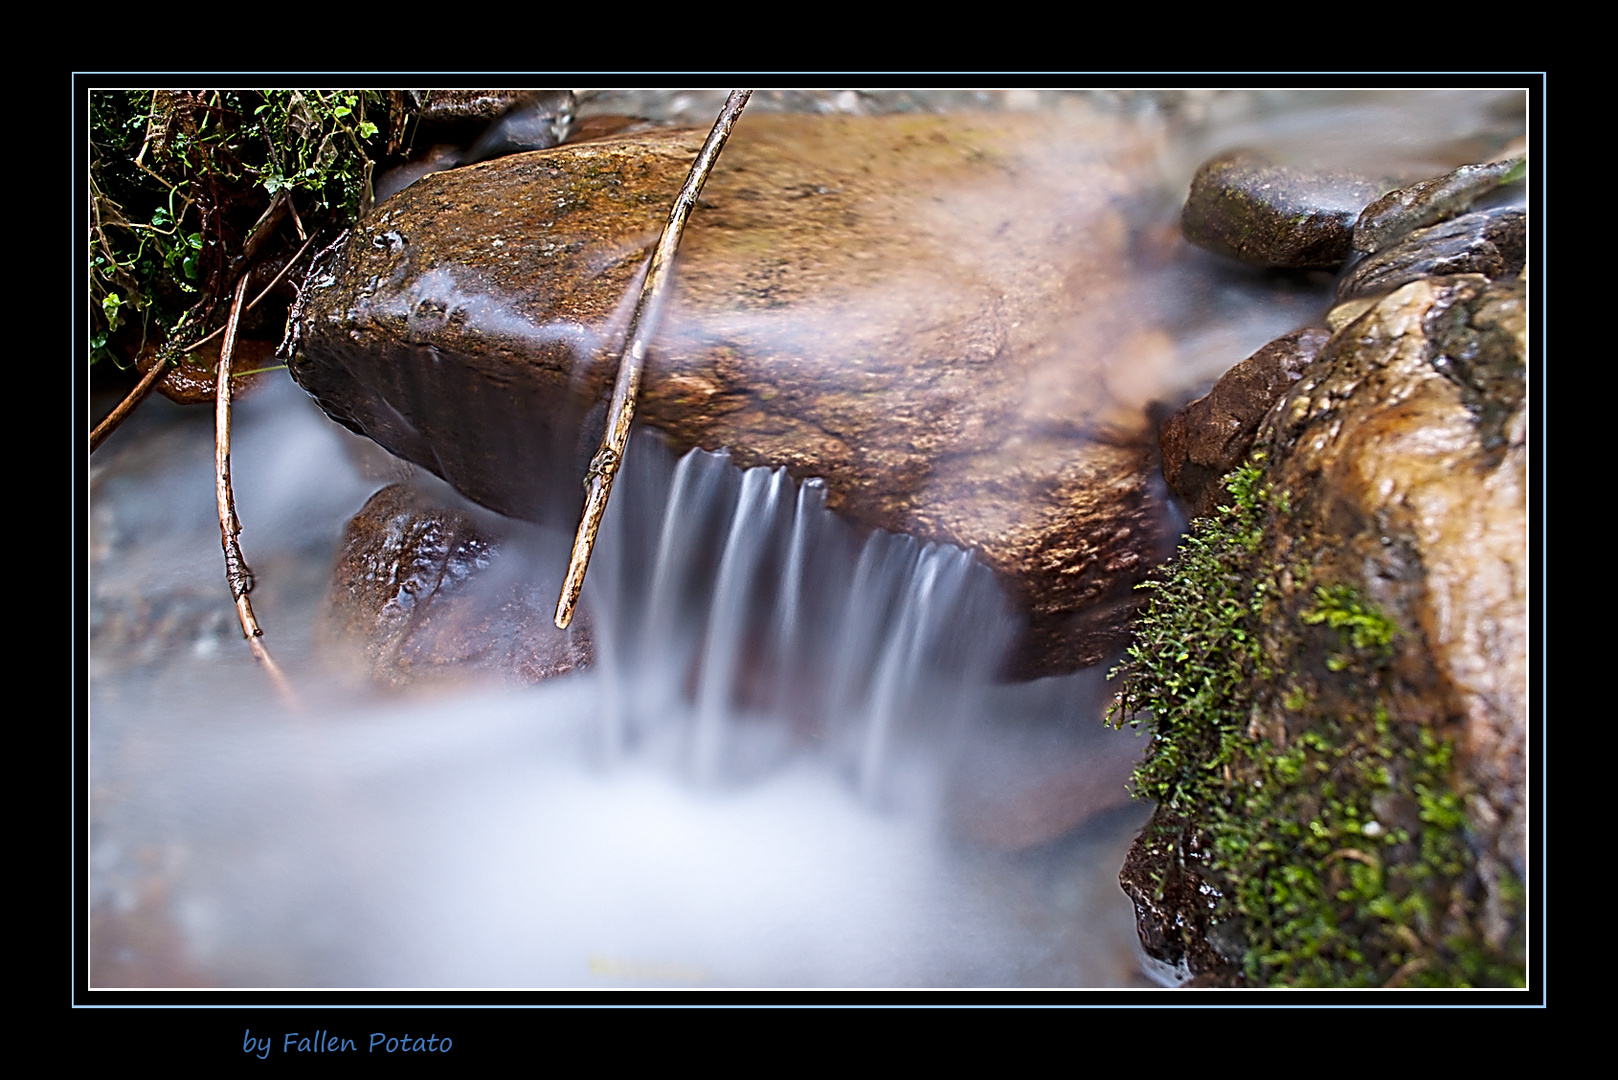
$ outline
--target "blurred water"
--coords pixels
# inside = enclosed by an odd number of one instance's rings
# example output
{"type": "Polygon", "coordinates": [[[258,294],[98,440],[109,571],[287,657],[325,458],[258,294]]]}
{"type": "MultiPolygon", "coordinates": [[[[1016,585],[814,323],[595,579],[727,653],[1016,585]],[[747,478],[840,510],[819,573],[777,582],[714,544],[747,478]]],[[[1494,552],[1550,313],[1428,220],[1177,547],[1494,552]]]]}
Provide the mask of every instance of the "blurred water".
{"type": "MultiPolygon", "coordinates": [[[[151,400],[93,458],[91,481],[91,874],[93,985],[356,986],[1146,986],[1116,868],[1149,808],[1124,804],[1121,782],[1140,742],[1100,726],[1106,692],[1100,670],[1015,687],[990,679],[1016,625],[989,576],[964,553],[885,534],[857,534],[823,509],[823,488],[699,453],[679,461],[639,434],[617,487],[583,599],[596,636],[596,668],[533,688],[382,697],[330,662],[315,629],[342,525],[384,481],[354,464],[364,455],[284,377],[238,404],[233,465],[243,544],[260,583],[253,599],[272,648],[311,708],[287,713],[243,645],[223,581],[213,500],[211,415],[151,400]]],[[[1144,237],[1172,230],[1176,203],[1198,160],[1238,144],[1367,169],[1437,171],[1511,136],[1511,99],[1494,92],[1293,95],[1230,91],[1183,95],[1163,159],[1164,194],[1152,219],[1129,223],[1144,237]]],[[[1177,247],[1152,270],[1182,392],[1208,381],[1259,344],[1318,315],[1328,283],[1261,275],[1177,247]]],[[[922,107],[933,98],[848,90],[787,105],[847,112],[922,107]]],[[[525,572],[559,581],[570,535],[528,527],[525,572]]],[[[1068,96],[1005,93],[976,106],[1065,108],[1068,96]]],[[[1161,101],[1121,94],[1112,104],[1163,123],[1161,101]]],[[[704,106],[699,92],[665,92],[668,113],[704,106]]]]}
{"type": "MultiPolygon", "coordinates": [[[[390,700],[369,696],[322,662],[313,630],[337,533],[372,490],[343,453],[347,436],[284,381],[240,404],[235,479],[268,642],[313,708],[288,714],[243,648],[215,574],[208,423],[160,403],[101,452],[94,479],[92,685],[92,897],[101,981],[272,986],[951,985],[1106,985],[1136,981],[1128,907],[1111,878],[1139,812],[1118,798],[1135,739],[1100,728],[1097,674],[996,691],[987,678],[1014,627],[990,576],[962,553],[879,533],[859,538],[819,506],[820,488],[699,453],[677,464],[653,442],[637,436],[586,592],[601,657],[595,671],[533,688],[390,700]],[[1050,784],[1053,753],[1079,774],[1109,773],[1089,826],[1058,840],[980,792],[988,764],[1050,784]]],[[[535,530],[530,547],[562,557],[567,538],[535,530]]]]}

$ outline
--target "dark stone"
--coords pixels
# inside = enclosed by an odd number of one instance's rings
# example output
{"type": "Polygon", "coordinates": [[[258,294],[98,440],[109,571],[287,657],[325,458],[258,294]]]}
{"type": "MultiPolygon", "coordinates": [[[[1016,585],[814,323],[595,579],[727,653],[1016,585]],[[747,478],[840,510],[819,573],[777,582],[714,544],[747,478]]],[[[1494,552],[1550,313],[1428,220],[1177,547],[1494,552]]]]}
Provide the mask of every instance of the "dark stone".
{"type": "MultiPolygon", "coordinates": [[[[441,143],[466,148],[503,118],[527,111],[558,115],[564,111],[571,117],[574,97],[569,90],[492,89],[406,90],[406,106],[416,112],[413,145],[419,149],[441,143]]],[[[549,146],[565,137],[565,128],[549,146]]]]}
{"type": "MultiPolygon", "coordinates": [[[[1151,190],[1156,165],[1150,140],[1123,121],[1089,119],[1079,138],[1055,115],[819,117],[745,114],[708,184],[682,244],[675,290],[646,372],[636,420],[665,431],[674,450],[727,448],[738,466],[787,466],[795,477],[824,477],[829,507],[854,524],[967,547],[993,570],[1030,619],[1019,672],[1044,675],[1099,661],[1119,647],[1138,596],[1131,588],[1164,553],[1168,521],[1155,482],[1153,431],[1144,411],[1172,362],[1172,347],[1153,323],[1131,322],[1129,233],[1116,222],[1121,193],[1151,190]]],[[[472,500],[511,516],[573,528],[582,498],[581,479],[599,438],[623,329],[644,258],[706,132],[669,130],[557,147],[428,177],[389,201],[357,229],[325,287],[313,292],[292,374],[336,420],[448,480],[472,500]]]]}
{"type": "Polygon", "coordinates": [[[1521,273],[1525,262],[1525,212],[1519,207],[1503,207],[1484,212],[1471,213],[1413,232],[1357,262],[1339,281],[1336,296],[1339,301],[1391,291],[1417,278],[1472,273],[1495,279],[1515,277],[1521,273]]]}
{"type": "Polygon", "coordinates": [[[468,149],[464,162],[471,164],[515,153],[547,149],[561,143],[567,136],[573,121],[574,99],[571,90],[562,89],[531,92],[523,95],[511,104],[468,149]]]}
{"type": "Polygon", "coordinates": [[[430,173],[472,164],[516,153],[547,149],[567,139],[574,120],[574,99],[571,89],[531,91],[434,91],[418,115],[412,144],[427,148],[409,161],[380,174],[373,185],[375,203],[381,203],[430,173]]]}
{"type": "Polygon", "coordinates": [[[559,581],[536,581],[502,535],[498,522],[476,519],[466,511],[441,506],[410,485],[396,483],[377,492],[348,524],[339,552],[330,595],[329,634],[341,652],[357,651],[370,677],[383,685],[401,687],[422,682],[464,682],[483,676],[530,684],[587,666],[593,657],[588,624],[576,621],[570,631],[556,630],[552,618],[559,581]]]}
{"type": "Polygon", "coordinates": [[[1354,228],[1353,249],[1363,253],[1377,252],[1414,230],[1436,224],[1464,213],[1482,195],[1523,175],[1526,159],[1518,157],[1502,161],[1462,166],[1444,175],[1389,192],[1365,208],[1354,228]]]}
{"type": "Polygon", "coordinates": [[[1280,337],[1229,370],[1208,394],[1186,406],[1162,425],[1159,437],[1165,479],[1199,516],[1210,515],[1228,496],[1219,481],[1246,458],[1262,419],[1312,362],[1331,335],[1324,329],[1308,328],[1280,337]]]}
{"type": "Polygon", "coordinates": [[[1240,968],[1242,944],[1221,933],[1216,914],[1221,894],[1210,875],[1202,870],[1207,855],[1200,848],[1194,826],[1160,808],[1132,845],[1120,871],[1120,884],[1135,906],[1138,936],[1147,955],[1177,971],[1180,977],[1200,986],[1241,986],[1240,968]]]}
{"type": "Polygon", "coordinates": [[[1263,267],[1336,269],[1350,256],[1354,225],[1362,209],[1389,186],[1356,174],[1315,172],[1274,164],[1249,152],[1237,151],[1206,162],[1194,176],[1182,217],[1182,231],[1190,242],[1215,252],[1263,267]]]}

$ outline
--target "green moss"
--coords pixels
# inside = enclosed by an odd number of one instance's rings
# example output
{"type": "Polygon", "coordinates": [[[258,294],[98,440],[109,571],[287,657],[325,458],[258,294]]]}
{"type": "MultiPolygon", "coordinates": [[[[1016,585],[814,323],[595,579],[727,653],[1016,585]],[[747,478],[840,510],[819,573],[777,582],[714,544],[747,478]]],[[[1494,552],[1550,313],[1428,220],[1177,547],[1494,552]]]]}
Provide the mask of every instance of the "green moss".
{"type": "Polygon", "coordinates": [[[1124,665],[1112,721],[1150,724],[1155,737],[1132,782],[1137,796],[1158,801],[1160,819],[1185,821],[1183,842],[1162,849],[1206,852],[1198,871],[1220,897],[1212,919],[1241,931],[1240,974],[1251,984],[1333,986],[1521,984],[1521,971],[1482,943],[1472,916],[1478,891],[1450,738],[1424,723],[1397,720],[1390,670],[1399,632],[1396,623],[1348,583],[1310,581],[1308,564],[1293,566],[1287,590],[1279,568],[1266,561],[1275,531],[1288,527],[1289,502],[1267,485],[1261,456],[1226,477],[1231,503],[1198,524],[1156,582],[1124,665]]]}

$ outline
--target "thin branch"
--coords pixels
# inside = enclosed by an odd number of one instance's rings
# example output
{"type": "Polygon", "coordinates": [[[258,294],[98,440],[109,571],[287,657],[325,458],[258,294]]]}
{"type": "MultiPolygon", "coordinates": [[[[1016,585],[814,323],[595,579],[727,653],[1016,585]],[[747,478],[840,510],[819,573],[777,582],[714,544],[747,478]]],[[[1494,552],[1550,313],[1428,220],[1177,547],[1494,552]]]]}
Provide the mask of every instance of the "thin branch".
{"type": "Polygon", "coordinates": [[[606,433],[586,475],[587,497],[555,616],[556,627],[566,629],[571,623],[612,484],[626,448],[648,346],[656,332],[658,320],[672,280],[673,261],[687,221],[706,180],[752,91],[732,90],[675,201],[656,248],[626,336],[626,348],[620,362],[606,433]]]}
{"type": "Polygon", "coordinates": [[[288,706],[298,707],[298,700],[289,682],[274,661],[262,640],[263,632],[257,623],[248,595],[254,586],[252,573],[245,560],[238,539],[241,528],[234,506],[230,477],[231,366],[247,283],[246,274],[237,283],[225,329],[216,380],[216,495],[227,581],[231,590],[243,631],[253,654],[264,667],[288,706]]]}
{"type": "Polygon", "coordinates": [[[92,454],[149,393],[167,369],[167,363],[160,358],[143,376],[134,389],[92,431],[90,437],[90,450],[92,454]]]}

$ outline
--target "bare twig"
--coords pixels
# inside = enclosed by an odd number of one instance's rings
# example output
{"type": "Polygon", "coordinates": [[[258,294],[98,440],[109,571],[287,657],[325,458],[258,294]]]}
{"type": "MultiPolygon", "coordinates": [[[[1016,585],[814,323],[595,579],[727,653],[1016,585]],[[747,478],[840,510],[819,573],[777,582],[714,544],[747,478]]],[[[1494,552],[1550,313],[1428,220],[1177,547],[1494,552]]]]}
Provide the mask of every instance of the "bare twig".
{"type": "Polygon", "coordinates": [[[263,666],[286,703],[297,708],[298,702],[290,684],[274,661],[262,640],[263,633],[256,621],[249,598],[254,582],[237,538],[242,529],[234,507],[230,476],[231,365],[236,342],[236,334],[247,286],[245,273],[236,286],[221,348],[216,383],[216,495],[227,581],[230,587],[244,634],[254,655],[263,666]]]}
{"type": "Polygon", "coordinates": [[[143,376],[136,386],[92,431],[90,437],[90,450],[92,454],[149,393],[167,369],[167,362],[159,358],[143,376]]]}
{"type": "Polygon", "coordinates": [[[627,445],[648,346],[656,332],[658,319],[671,282],[673,261],[686,223],[703,186],[752,91],[735,89],[729,96],[676,199],[655,250],[626,337],[626,350],[621,358],[606,431],[586,474],[587,498],[555,616],[555,625],[564,630],[571,624],[612,484],[627,445]]]}

